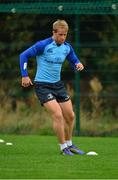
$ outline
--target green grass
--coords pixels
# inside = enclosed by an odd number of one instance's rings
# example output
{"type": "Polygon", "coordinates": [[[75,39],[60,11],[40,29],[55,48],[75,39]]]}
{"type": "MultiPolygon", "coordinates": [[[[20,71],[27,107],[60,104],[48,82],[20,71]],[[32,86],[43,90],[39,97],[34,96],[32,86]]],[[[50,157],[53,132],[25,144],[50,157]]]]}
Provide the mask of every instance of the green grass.
{"type": "Polygon", "coordinates": [[[4,139],[7,142],[12,142],[14,146],[8,146],[0,143],[0,179],[113,179],[118,178],[118,138],[82,137],[74,137],[73,140],[76,145],[82,147],[80,148],[86,151],[86,152],[91,151],[95,151],[100,155],[96,156],[78,155],[71,156],[73,157],[68,156],[64,156],[60,155],[58,143],[56,137],[52,136],[38,136],[34,135],[34,136],[29,135],[23,136],[19,135],[15,136],[11,135],[0,135],[0,139],[4,139]]]}

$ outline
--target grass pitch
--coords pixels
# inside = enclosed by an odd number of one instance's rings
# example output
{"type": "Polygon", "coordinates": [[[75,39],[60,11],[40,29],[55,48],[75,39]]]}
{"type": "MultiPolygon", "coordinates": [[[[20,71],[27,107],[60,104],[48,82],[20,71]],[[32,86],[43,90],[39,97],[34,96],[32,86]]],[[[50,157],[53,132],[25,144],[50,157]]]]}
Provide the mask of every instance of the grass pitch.
{"type": "Polygon", "coordinates": [[[86,137],[73,137],[73,140],[76,145],[86,152],[91,151],[96,151],[99,156],[76,155],[72,156],[73,157],[68,156],[64,156],[60,155],[58,143],[56,137],[52,136],[40,136],[32,135],[34,136],[29,135],[23,136],[19,135],[15,136],[7,135],[1,135],[0,138],[5,140],[5,142],[12,142],[14,146],[8,146],[4,143],[0,143],[0,179],[118,179],[118,138],[114,138],[86,137]]]}

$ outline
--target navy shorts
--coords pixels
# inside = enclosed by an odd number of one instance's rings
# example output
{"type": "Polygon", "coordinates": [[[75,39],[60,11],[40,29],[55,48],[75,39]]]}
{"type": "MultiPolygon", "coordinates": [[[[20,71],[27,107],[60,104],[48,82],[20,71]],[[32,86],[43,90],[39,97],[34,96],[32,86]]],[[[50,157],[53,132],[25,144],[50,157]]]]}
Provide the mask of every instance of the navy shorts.
{"type": "Polygon", "coordinates": [[[41,103],[41,105],[42,105],[47,102],[55,99],[56,100],[58,101],[56,102],[64,102],[69,100],[70,98],[70,96],[68,95],[63,82],[61,81],[59,81],[55,83],[39,82],[34,82],[34,86],[35,88],[36,94],[41,103]]]}

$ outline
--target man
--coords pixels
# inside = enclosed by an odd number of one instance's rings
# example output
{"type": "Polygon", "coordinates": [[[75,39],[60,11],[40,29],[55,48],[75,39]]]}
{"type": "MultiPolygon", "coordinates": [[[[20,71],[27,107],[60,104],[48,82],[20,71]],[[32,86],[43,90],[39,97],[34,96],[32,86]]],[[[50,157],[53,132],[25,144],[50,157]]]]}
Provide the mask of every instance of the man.
{"type": "Polygon", "coordinates": [[[74,153],[79,154],[83,154],[85,153],[72,144],[72,134],[74,123],[74,114],[71,101],[69,96],[66,91],[64,84],[60,79],[61,67],[66,58],[70,63],[73,68],[80,71],[84,68],[75,54],[73,49],[69,43],[65,42],[69,28],[67,22],[64,20],[58,20],[53,23],[53,32],[52,37],[39,41],[35,44],[20,54],[20,65],[22,77],[22,86],[27,87],[33,84],[29,76],[28,77],[27,67],[28,59],[31,57],[36,57],[37,63],[37,68],[36,75],[34,81],[34,85],[36,92],[37,96],[42,104],[50,113],[52,117],[54,131],[58,139],[60,145],[61,153],[64,155],[68,155],[72,156],[74,153]]]}

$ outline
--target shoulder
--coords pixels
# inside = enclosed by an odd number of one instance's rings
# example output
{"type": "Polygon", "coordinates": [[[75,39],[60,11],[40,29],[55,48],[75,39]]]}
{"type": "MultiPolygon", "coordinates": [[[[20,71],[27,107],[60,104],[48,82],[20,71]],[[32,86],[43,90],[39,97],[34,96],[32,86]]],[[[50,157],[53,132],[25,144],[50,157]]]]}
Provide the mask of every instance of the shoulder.
{"type": "Polygon", "coordinates": [[[36,45],[40,45],[45,46],[51,43],[53,40],[50,36],[49,38],[47,38],[43,40],[38,41],[36,44],[36,45]]]}
{"type": "Polygon", "coordinates": [[[52,43],[53,39],[50,37],[48,38],[47,38],[43,40],[41,40],[35,43],[33,47],[34,50],[38,53],[42,53],[44,51],[45,47],[51,43],[52,43]]]}
{"type": "Polygon", "coordinates": [[[70,45],[71,44],[65,41],[64,44],[64,45],[69,47],[70,45]]]}
{"type": "Polygon", "coordinates": [[[66,42],[64,43],[67,48],[69,53],[72,51],[73,51],[73,49],[70,43],[66,42]]]}

